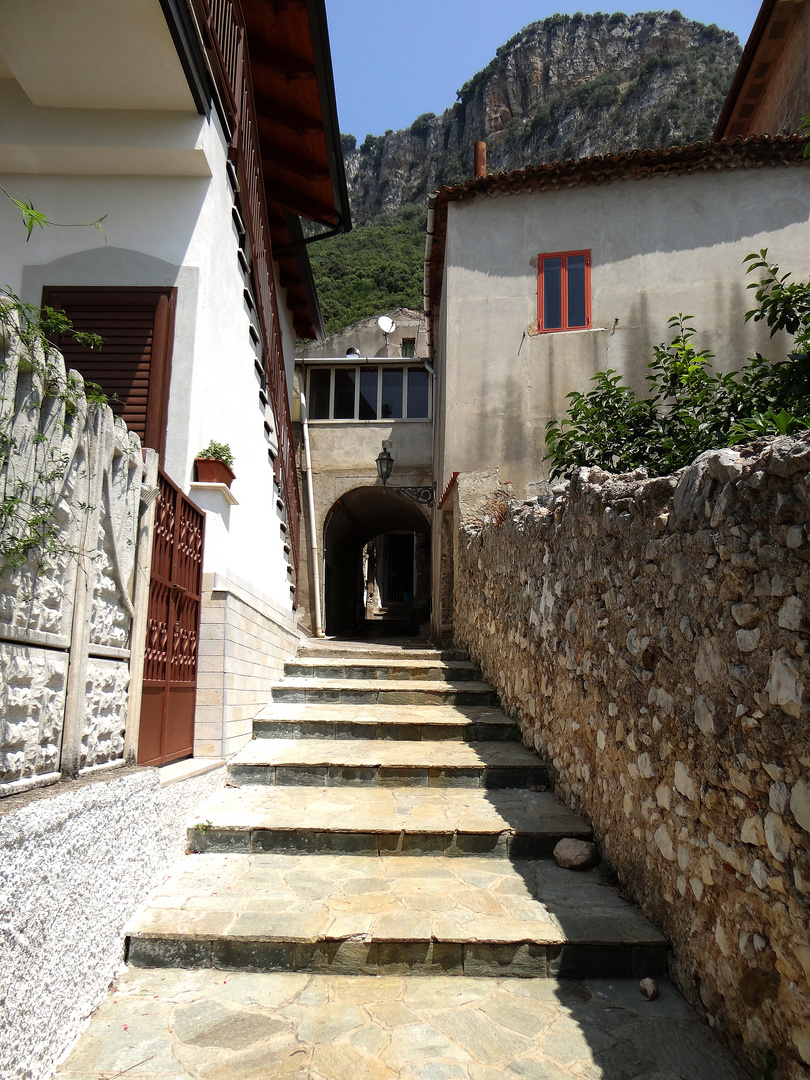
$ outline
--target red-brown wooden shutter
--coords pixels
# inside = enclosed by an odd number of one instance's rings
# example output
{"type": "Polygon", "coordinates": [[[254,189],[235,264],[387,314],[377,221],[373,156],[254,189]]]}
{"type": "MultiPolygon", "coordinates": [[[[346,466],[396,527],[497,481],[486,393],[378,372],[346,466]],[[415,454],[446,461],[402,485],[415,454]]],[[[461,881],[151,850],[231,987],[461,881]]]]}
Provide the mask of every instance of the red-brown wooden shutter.
{"type": "Polygon", "coordinates": [[[48,286],[43,289],[43,305],[65,311],[76,329],[99,334],[104,341],[101,350],[90,350],[66,336],[56,342],[63,353],[68,367],[78,370],[86,380],[97,383],[109,398],[113,409],[141,439],[142,443],[158,451],[162,463],[164,455],[176,294],[175,288],[129,287],[64,287],[48,286]]]}

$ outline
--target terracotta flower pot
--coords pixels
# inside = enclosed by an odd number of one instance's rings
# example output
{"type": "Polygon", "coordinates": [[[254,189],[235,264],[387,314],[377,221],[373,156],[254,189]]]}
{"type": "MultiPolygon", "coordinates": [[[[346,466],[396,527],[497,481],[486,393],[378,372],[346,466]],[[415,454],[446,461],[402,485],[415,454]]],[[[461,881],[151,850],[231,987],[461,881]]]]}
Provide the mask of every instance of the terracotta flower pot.
{"type": "Polygon", "coordinates": [[[195,458],[197,481],[204,483],[223,483],[229,488],[236,475],[225,462],[215,459],[205,458],[195,458]]]}

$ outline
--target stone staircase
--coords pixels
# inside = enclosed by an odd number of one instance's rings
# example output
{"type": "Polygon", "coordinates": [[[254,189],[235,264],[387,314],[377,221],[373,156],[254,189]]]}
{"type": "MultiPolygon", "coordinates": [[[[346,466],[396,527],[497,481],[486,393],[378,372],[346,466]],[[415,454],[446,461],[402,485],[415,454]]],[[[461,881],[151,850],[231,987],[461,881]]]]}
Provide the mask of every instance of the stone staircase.
{"type": "Polygon", "coordinates": [[[200,810],[200,823],[188,832],[189,853],[128,928],[128,962],[134,966],[356,974],[398,974],[589,978],[639,978],[665,972],[664,937],[594,871],[564,871],[549,855],[560,837],[589,838],[589,828],[554,797],[550,767],[521,745],[515,723],[500,710],[494,692],[460,653],[420,647],[313,642],[302,647],[254,725],[254,739],[229,764],[230,786],[200,810]]]}

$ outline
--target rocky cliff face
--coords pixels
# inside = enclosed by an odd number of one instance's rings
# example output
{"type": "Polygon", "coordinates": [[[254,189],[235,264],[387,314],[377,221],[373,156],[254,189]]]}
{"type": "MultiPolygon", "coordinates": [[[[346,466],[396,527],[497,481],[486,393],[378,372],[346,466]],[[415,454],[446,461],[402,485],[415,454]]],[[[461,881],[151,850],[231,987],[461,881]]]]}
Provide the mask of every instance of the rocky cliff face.
{"type": "Polygon", "coordinates": [[[437,187],[467,179],[472,173],[472,145],[479,140],[487,141],[489,171],[509,170],[544,161],[616,152],[633,147],[681,144],[709,137],[741,53],[736,35],[684,19],[678,12],[633,15],[554,16],[531,24],[498,50],[493,61],[460,89],[457,102],[440,116],[425,114],[405,130],[367,137],[359,148],[351,136],[343,141],[354,220],[359,224],[408,204],[421,202],[437,187]]]}

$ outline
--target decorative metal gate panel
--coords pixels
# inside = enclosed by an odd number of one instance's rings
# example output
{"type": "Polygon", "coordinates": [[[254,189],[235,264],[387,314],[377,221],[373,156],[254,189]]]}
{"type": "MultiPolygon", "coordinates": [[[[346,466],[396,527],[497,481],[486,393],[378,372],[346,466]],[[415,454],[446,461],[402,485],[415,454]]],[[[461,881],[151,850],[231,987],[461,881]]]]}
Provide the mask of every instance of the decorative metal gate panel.
{"type": "Polygon", "coordinates": [[[155,765],[191,756],[193,747],[204,533],[204,514],[160,471],[156,509],[138,755],[138,764],[155,765]]]}

